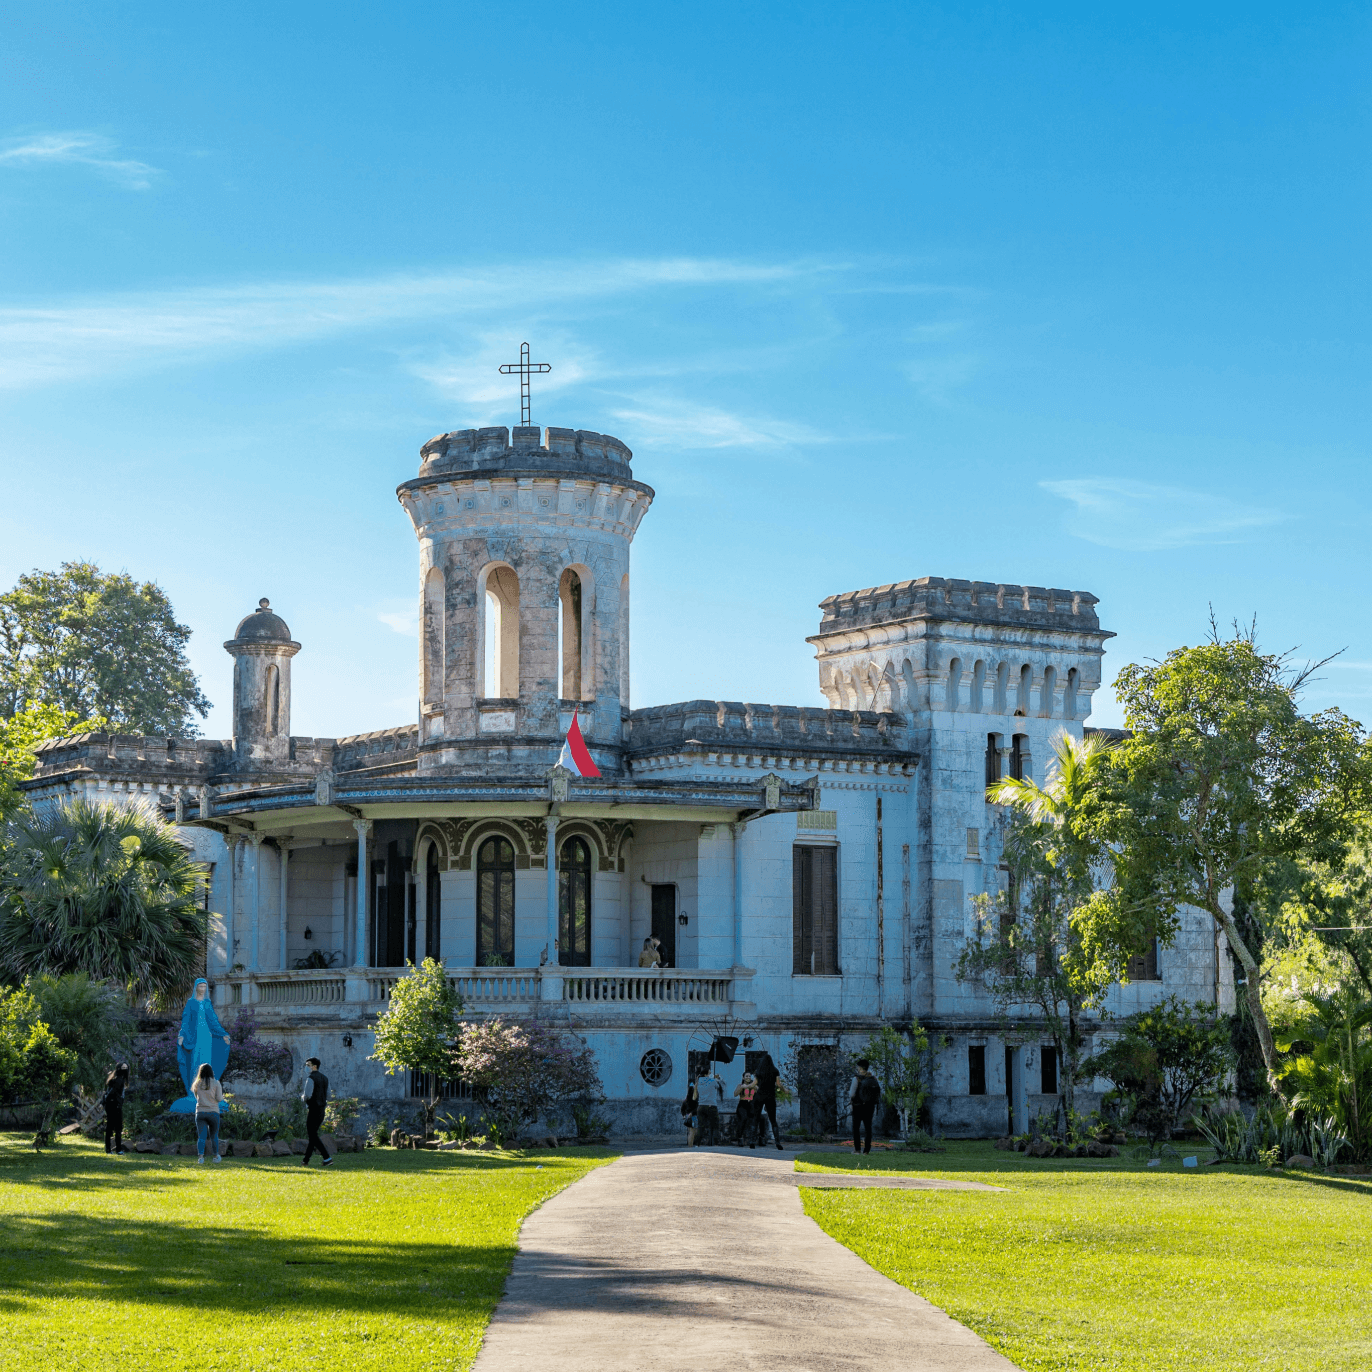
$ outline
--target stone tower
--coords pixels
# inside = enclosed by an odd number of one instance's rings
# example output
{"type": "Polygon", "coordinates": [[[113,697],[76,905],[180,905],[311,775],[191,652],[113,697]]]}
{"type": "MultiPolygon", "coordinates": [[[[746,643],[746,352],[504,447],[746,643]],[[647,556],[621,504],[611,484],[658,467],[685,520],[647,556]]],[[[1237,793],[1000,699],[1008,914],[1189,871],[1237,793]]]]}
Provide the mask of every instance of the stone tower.
{"type": "Polygon", "coordinates": [[[272,611],[268,599],[262,598],[257,609],[239,623],[234,637],[223,645],[234,659],[233,696],[233,729],[236,760],[239,765],[282,763],[290,760],[290,698],[291,660],[302,645],[293,641],[287,624],[272,611]]]}
{"type": "Polygon", "coordinates": [[[614,437],[586,431],[528,426],[483,428],[440,435],[422,447],[420,474],[396,490],[417,532],[420,558],[419,771],[541,775],[555,762],[574,708],[596,764],[607,774],[621,772],[622,712],[628,705],[629,544],[655,493],[631,475],[631,451],[614,437]]]}

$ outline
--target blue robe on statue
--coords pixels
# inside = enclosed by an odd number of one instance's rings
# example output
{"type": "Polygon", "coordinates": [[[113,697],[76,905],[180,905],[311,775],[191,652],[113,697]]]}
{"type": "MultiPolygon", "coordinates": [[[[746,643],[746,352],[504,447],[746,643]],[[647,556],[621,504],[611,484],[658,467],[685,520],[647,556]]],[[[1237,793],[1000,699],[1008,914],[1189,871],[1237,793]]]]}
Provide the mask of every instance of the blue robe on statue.
{"type": "Polygon", "coordinates": [[[208,994],[208,984],[200,978],[195,985],[205,985],[207,993],[203,1000],[198,1000],[193,989],[184,1009],[179,1032],[178,1065],[187,1094],[172,1104],[169,1110],[174,1113],[195,1113],[195,1098],[190,1092],[190,1084],[202,1063],[209,1062],[216,1078],[222,1077],[229,1055],[229,1046],[225,1041],[226,1032],[218,1019],[208,994]]]}

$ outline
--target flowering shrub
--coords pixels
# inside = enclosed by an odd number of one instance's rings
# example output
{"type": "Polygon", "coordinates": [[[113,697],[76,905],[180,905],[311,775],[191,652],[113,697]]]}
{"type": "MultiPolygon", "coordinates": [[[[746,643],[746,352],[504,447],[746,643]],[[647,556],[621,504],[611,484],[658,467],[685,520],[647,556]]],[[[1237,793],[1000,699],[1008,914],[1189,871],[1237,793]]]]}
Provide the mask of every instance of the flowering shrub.
{"type": "Polygon", "coordinates": [[[495,1127],[502,1135],[513,1135],[521,1124],[534,1122],[562,1101],[603,1099],[603,1091],[592,1051],[583,1039],[535,1021],[516,1023],[496,1018],[462,1027],[457,1050],[457,1072],[489,1107],[495,1127]]]}
{"type": "Polygon", "coordinates": [[[290,1050],[280,1043],[258,1038],[254,1012],[249,1008],[240,1011],[225,1027],[230,1039],[228,1064],[224,1073],[225,1078],[240,1076],[259,1082],[276,1075],[284,1086],[289,1080],[294,1068],[294,1061],[290,1050]]]}

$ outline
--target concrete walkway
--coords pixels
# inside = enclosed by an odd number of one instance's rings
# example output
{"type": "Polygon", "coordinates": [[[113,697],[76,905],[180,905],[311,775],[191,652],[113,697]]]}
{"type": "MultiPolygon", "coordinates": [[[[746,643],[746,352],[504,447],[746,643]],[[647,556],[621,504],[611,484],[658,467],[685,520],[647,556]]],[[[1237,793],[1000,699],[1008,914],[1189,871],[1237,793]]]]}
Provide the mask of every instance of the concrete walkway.
{"type": "Polygon", "coordinates": [[[477,1372],[618,1372],[683,1372],[712,1367],[764,1372],[1015,1372],[1014,1365],[932,1305],[881,1275],[820,1230],[802,1211],[791,1155],[697,1150],[626,1155],[560,1192],[524,1222],[512,1272],[476,1363],[477,1372]]]}

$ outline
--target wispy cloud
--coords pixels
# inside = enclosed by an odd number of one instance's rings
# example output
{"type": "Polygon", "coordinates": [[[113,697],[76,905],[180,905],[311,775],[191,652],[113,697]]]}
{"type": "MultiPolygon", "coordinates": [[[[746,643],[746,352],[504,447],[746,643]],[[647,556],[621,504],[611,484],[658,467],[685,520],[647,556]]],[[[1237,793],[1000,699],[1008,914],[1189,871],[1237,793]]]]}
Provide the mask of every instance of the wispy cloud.
{"type": "Polygon", "coordinates": [[[640,442],[650,442],[663,447],[697,448],[766,447],[823,443],[830,441],[828,436],[804,425],[752,415],[746,418],[720,409],[671,401],[672,400],[638,400],[611,411],[615,419],[632,424],[640,442]]]}
{"type": "Polygon", "coordinates": [[[72,163],[86,166],[128,189],[145,190],[150,188],[154,178],[162,174],[161,170],[141,161],[112,157],[117,145],[107,137],[91,133],[65,132],[35,135],[24,139],[14,140],[0,150],[0,166],[14,167],[64,163],[72,163]]]}
{"type": "Polygon", "coordinates": [[[392,612],[380,611],[376,613],[377,620],[398,634],[410,637],[418,637],[418,607],[412,604],[401,610],[392,612]]]}
{"type": "Polygon", "coordinates": [[[1085,478],[1039,482],[1041,488],[1072,503],[1066,522],[1070,532],[1092,543],[1128,551],[1157,551],[1191,545],[1238,542],[1250,531],[1280,522],[1287,517],[1280,512],[1200,491],[1113,478],[1085,478]]]}
{"type": "MultiPolygon", "coordinates": [[[[385,325],[435,319],[474,322],[484,313],[531,318],[567,304],[657,290],[784,285],[837,270],[822,263],[758,264],[723,260],[671,258],[535,264],[472,271],[314,282],[263,283],[106,297],[48,305],[0,309],[0,388],[18,389],[51,382],[232,351],[275,348],[385,325]]],[[[444,363],[419,364],[435,383],[458,387],[473,383],[464,362],[444,371],[444,363]]],[[[491,350],[509,347],[509,335],[488,338],[491,350]]]]}

